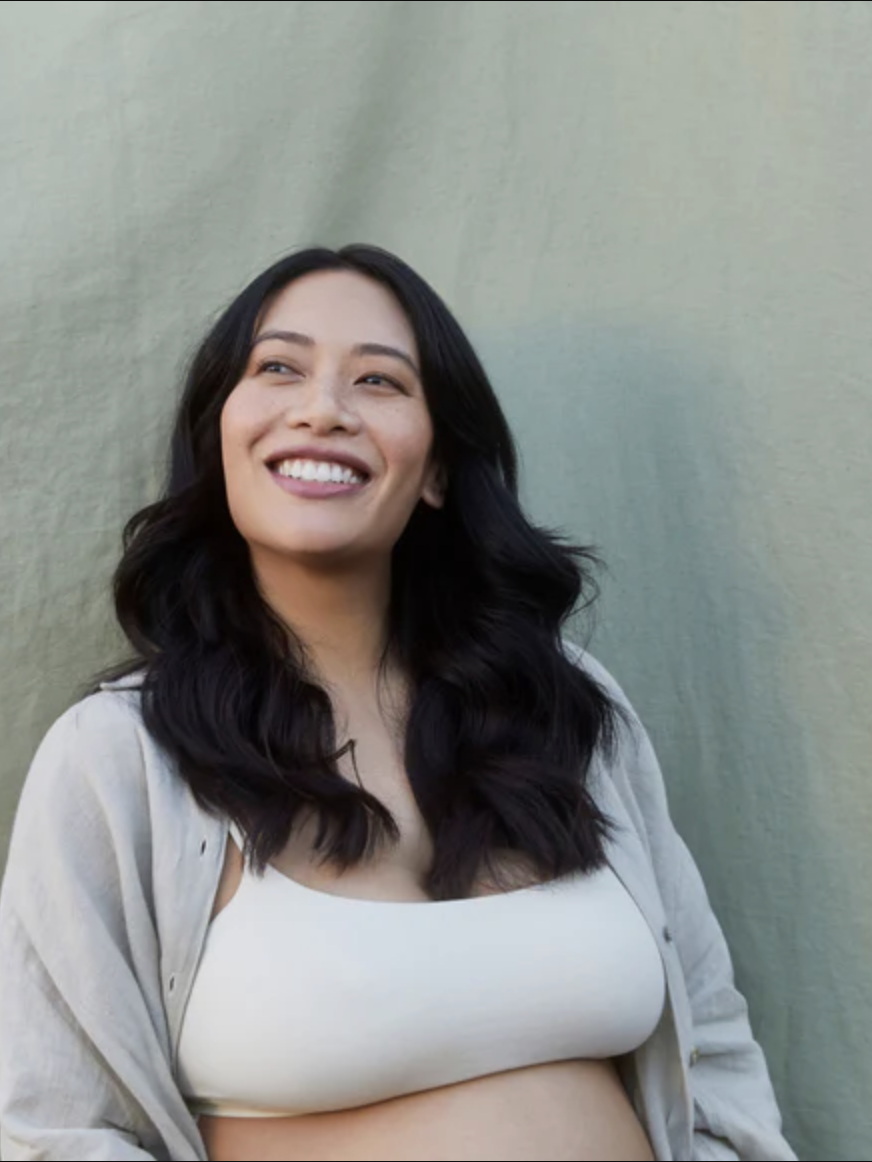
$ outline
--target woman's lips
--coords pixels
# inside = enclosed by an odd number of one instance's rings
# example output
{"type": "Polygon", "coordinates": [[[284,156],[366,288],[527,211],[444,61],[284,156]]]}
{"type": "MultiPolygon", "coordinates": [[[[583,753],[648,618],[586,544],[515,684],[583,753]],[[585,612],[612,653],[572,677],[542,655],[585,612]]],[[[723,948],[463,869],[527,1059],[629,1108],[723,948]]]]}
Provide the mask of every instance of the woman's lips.
{"type": "Polygon", "coordinates": [[[346,484],[342,483],[310,481],[280,475],[276,470],[270,469],[270,473],[275,482],[285,491],[294,495],[306,498],[325,499],[357,493],[366,487],[368,480],[358,483],[346,484]]]}

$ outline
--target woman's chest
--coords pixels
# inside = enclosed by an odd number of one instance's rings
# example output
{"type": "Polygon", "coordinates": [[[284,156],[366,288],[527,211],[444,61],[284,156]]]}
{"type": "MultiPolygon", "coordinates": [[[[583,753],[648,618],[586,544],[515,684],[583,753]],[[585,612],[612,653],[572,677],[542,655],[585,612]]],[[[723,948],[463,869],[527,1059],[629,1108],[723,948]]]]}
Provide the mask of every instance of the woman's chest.
{"type": "Polygon", "coordinates": [[[361,787],[378,800],[390,813],[397,827],[398,837],[393,840],[386,836],[369,857],[346,869],[340,869],[320,858],[317,843],[320,822],[316,812],[308,812],[299,817],[285,847],[271,861],[273,867],[291,880],[318,891],[353,898],[389,901],[423,901],[428,898],[423,886],[433,855],[433,842],[408,778],[403,757],[403,747],[397,733],[373,714],[359,713],[348,725],[348,735],[353,743],[338,761],[339,771],[346,780],[361,787]]]}

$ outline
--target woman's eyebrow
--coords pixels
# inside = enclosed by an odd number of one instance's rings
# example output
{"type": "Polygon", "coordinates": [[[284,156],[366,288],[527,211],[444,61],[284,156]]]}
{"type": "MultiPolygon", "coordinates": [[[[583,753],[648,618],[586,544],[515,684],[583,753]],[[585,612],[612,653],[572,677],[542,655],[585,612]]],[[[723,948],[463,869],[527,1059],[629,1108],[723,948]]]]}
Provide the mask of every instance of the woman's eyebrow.
{"type": "MultiPolygon", "coordinates": [[[[356,356],[367,355],[381,355],[397,359],[406,364],[420,380],[421,374],[414,360],[407,352],[389,345],[372,342],[357,344],[352,350],[352,354],[356,356]]],[[[252,347],[267,341],[277,340],[310,348],[315,346],[315,340],[310,336],[298,332],[282,330],[270,330],[261,333],[253,339],[252,347]]]]}
{"type": "Polygon", "coordinates": [[[378,343],[363,343],[356,346],[353,350],[354,355],[383,355],[397,359],[405,363],[420,380],[421,374],[415,362],[410,355],[400,349],[391,346],[378,343]]]}
{"type": "Polygon", "coordinates": [[[309,347],[313,347],[315,343],[314,339],[309,336],[297,332],[281,330],[272,330],[263,332],[256,336],[252,343],[252,347],[264,342],[272,340],[279,340],[290,343],[309,347]]]}

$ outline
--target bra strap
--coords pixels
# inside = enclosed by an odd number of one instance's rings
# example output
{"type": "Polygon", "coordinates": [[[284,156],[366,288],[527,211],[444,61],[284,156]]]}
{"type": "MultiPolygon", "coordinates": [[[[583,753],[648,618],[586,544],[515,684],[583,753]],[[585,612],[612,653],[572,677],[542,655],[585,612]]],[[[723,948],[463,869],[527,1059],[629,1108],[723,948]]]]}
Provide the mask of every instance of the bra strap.
{"type": "Polygon", "coordinates": [[[245,851],[245,837],[235,820],[231,819],[228,824],[228,832],[241,852],[245,851]]]}

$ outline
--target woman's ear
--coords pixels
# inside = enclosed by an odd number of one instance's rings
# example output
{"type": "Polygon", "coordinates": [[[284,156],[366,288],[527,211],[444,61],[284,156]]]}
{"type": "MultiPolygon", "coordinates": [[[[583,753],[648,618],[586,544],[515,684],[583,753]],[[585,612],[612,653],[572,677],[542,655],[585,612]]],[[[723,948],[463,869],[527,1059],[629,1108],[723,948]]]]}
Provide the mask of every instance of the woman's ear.
{"type": "Polygon", "coordinates": [[[428,504],[437,509],[442,507],[447,487],[447,475],[442,465],[437,463],[429,469],[420,497],[428,504]]]}

